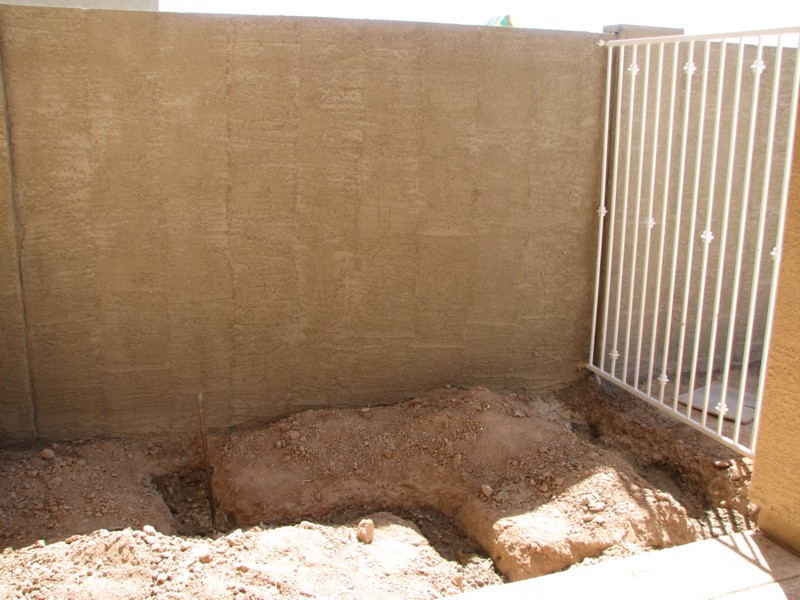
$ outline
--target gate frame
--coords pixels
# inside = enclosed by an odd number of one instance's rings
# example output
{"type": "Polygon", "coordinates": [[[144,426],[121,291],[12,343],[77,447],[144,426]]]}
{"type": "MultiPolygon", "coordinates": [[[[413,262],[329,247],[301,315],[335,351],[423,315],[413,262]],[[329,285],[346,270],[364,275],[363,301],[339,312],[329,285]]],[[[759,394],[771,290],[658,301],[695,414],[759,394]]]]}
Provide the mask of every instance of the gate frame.
{"type": "MultiPolygon", "coordinates": [[[[603,152],[600,197],[600,205],[597,211],[599,216],[593,303],[589,357],[586,367],[600,379],[607,381],[654,406],[660,410],[745,456],[753,456],[756,448],[762,399],[768,364],[769,349],[776,298],[777,286],[780,268],[780,248],[782,247],[794,140],[798,109],[798,88],[800,88],[800,27],[785,28],[703,35],[675,35],[626,39],[616,39],[607,41],[602,44],[608,48],[606,86],[606,93],[604,107],[603,152]],[[648,63],[645,78],[649,71],[650,48],[654,45],[659,45],[660,55],[659,60],[663,60],[664,49],[667,44],[674,44],[673,75],[673,84],[671,99],[667,159],[668,171],[672,153],[675,89],[674,78],[677,67],[680,44],[689,41],[689,60],[685,67],[694,67],[692,56],[695,42],[705,42],[706,53],[704,63],[701,120],[707,111],[705,106],[708,64],[708,50],[712,41],[725,41],[723,48],[729,39],[738,39],[739,55],[739,66],[737,70],[737,84],[735,95],[734,113],[738,113],[741,87],[741,72],[743,68],[741,58],[746,39],[758,37],[758,49],[757,60],[752,67],[757,80],[754,90],[754,98],[751,110],[745,185],[745,196],[744,205],[746,209],[749,191],[753,138],[758,100],[759,80],[763,65],[760,59],[764,36],[778,36],[777,67],[774,73],[774,87],[779,83],[781,74],[780,63],[784,35],[797,35],[794,74],[792,82],[789,121],[780,199],[776,246],[772,252],[774,263],[770,287],[761,364],[759,371],[755,413],[750,447],[738,442],[744,391],[740,390],[739,404],[735,426],[735,435],[734,440],[721,434],[726,405],[723,398],[721,412],[718,418],[717,431],[691,418],[691,397],[688,403],[687,410],[688,416],[677,410],[677,400],[679,391],[676,387],[675,400],[670,406],[664,402],[665,372],[659,378],[661,392],[658,399],[650,394],[653,364],[652,352],[656,345],[656,327],[654,323],[651,339],[650,373],[646,392],[627,382],[627,359],[629,340],[626,344],[623,380],[616,376],[614,366],[617,357],[612,357],[612,367],[610,371],[605,369],[605,360],[606,336],[608,332],[609,287],[610,279],[608,272],[603,271],[603,260],[607,255],[610,270],[615,228],[614,211],[616,207],[616,198],[620,137],[620,129],[624,67],[624,47],[634,46],[634,61],[637,47],[646,46],[648,63]],[[616,107],[614,114],[613,158],[609,159],[612,149],[608,146],[611,140],[612,97],[615,101],[616,107]],[[609,226],[605,229],[605,218],[608,214],[608,189],[612,190],[612,217],[609,226]],[[602,338],[599,365],[595,365],[598,329],[602,328],[602,338]],[[603,307],[603,322],[600,328],[600,291],[602,283],[605,283],[603,307]],[[621,48],[616,61],[614,50],[617,46],[621,48]],[[616,75],[617,85],[611,85],[616,75]],[[613,169],[610,182],[608,173],[613,169]],[[612,249],[605,245],[607,239],[612,249]]],[[[763,227],[761,223],[764,219],[772,162],[772,152],[774,145],[775,117],[778,92],[773,86],[773,100],[770,113],[769,139],[765,164],[764,187],[759,224],[759,237],[757,247],[757,257],[763,252],[763,227]]],[[[630,173],[631,145],[634,103],[633,98],[635,82],[631,86],[631,96],[629,122],[627,135],[628,140],[626,179],[630,173]]],[[[756,292],[752,290],[752,295],[747,326],[746,353],[749,357],[752,339],[752,325],[756,292]]],[[[731,361],[730,350],[731,339],[729,330],[728,348],[726,353],[723,392],[726,392],[728,375],[731,361]]],[[[737,248],[736,292],[733,302],[734,309],[741,289],[739,284],[740,254],[741,250],[737,248]]],[[[696,368],[698,345],[696,340],[691,358],[693,367],[690,383],[690,390],[694,389],[694,373],[696,368]]],[[[680,206],[684,203],[683,194],[683,163],[681,165],[679,206],[676,221],[680,223],[680,206]]],[[[686,131],[690,110],[684,112],[684,118],[682,163],[685,159],[686,131]]],[[[661,63],[659,63],[659,74],[656,119],[660,118],[661,84],[661,63]]],[[[714,354],[713,345],[716,334],[716,320],[714,324],[709,363],[710,367],[714,354]]],[[[641,192],[643,150],[640,148],[640,174],[638,181],[641,192]]],[[[704,422],[708,409],[709,393],[706,392],[703,413],[704,422]]],[[[638,376],[641,359],[641,348],[638,349],[636,365],[636,373],[638,376]]],[[[683,332],[681,332],[681,340],[678,353],[682,362],[683,353],[683,332]]],[[[625,191],[625,203],[623,211],[627,211],[627,197],[629,186],[626,180],[625,191]]],[[[655,179],[655,151],[651,176],[651,186],[655,179]]],[[[673,287],[678,263],[674,263],[675,269],[670,273],[673,287]]],[[[621,286],[624,263],[620,262],[619,286],[621,286]]],[[[758,282],[758,272],[761,266],[754,266],[754,281],[758,282]]],[[[715,168],[711,176],[712,181],[716,178],[713,174],[716,170],[716,145],[713,161],[715,168]]],[[[740,246],[744,228],[744,217],[740,225],[740,246]]],[[[701,160],[698,150],[696,173],[699,172],[701,160]]],[[[649,264],[649,242],[648,244],[645,270],[649,264]]],[[[644,143],[645,128],[642,124],[642,148],[644,143]]],[[[724,52],[721,52],[720,64],[724,66],[724,52]]],[[[708,236],[704,241],[708,245],[714,236],[708,236]]],[[[687,81],[695,71],[691,68],[687,75],[687,81]]],[[[653,223],[648,223],[648,240],[653,223]]],[[[679,235],[676,234],[674,244],[677,249],[679,235]]],[[[690,260],[693,255],[693,246],[688,253],[690,260]]],[[[619,322],[615,326],[615,337],[619,330],[619,322]]],[[[632,303],[629,307],[628,321],[630,321],[632,303]]],[[[647,79],[645,79],[644,93],[647,94],[647,79]]],[[[652,188],[651,191],[651,211],[650,221],[652,221],[652,188]]],[[[692,87],[689,83],[686,103],[692,87]]],[[[668,325],[666,344],[670,341],[668,325]]],[[[638,225],[635,231],[635,240],[638,239],[638,225]]],[[[731,145],[735,149],[735,132],[731,145]]],[[[637,216],[641,199],[637,199],[637,216]]],[[[734,133],[738,126],[738,120],[733,127],[734,133]]],[[[640,324],[639,347],[642,338],[640,324]]],[[[659,260],[660,267],[663,250],[661,250],[659,260]]],[[[689,300],[687,290],[684,304],[689,300]]],[[[727,181],[730,181],[731,173],[729,169],[727,181]]],[[[693,213],[692,231],[694,231],[694,213],[693,213]]],[[[615,343],[614,348],[613,353],[618,355],[615,343]]],[[[703,135],[701,130],[699,138],[702,142],[703,135]]],[[[727,216],[724,227],[727,233],[727,216]]],[[[633,297],[633,285],[629,295],[633,297]]],[[[693,200],[697,201],[696,189],[693,200]]],[[[635,61],[632,66],[638,71],[635,61]]],[[[727,193],[726,208],[730,193],[727,193]]],[[[729,149],[730,157],[735,153],[729,149]]],[[[669,299],[671,306],[673,293],[669,299]]],[[[730,158],[731,168],[734,159],[730,158]]],[[[624,212],[623,223],[626,224],[624,212]]],[[[656,140],[658,128],[656,124],[656,140]]],[[[703,236],[710,232],[704,231],[703,236]]],[[[636,376],[634,382],[639,381],[636,376]]],[[[690,244],[694,242],[692,237],[690,244]]]]}

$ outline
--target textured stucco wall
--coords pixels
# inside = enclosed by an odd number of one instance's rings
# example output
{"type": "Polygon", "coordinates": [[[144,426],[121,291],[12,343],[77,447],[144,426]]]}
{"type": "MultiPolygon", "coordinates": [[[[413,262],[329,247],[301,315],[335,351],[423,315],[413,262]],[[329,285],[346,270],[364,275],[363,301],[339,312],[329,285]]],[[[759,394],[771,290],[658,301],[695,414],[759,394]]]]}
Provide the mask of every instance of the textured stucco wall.
{"type": "Polygon", "coordinates": [[[16,239],[17,235],[13,205],[8,146],[5,123],[5,107],[0,89],[0,440],[22,440],[31,438],[35,435],[32,426],[32,409],[30,399],[21,288],[16,239]]]}
{"type": "Polygon", "coordinates": [[[595,35],[489,28],[311,19],[201,16],[7,7],[0,10],[23,238],[22,255],[38,422],[42,436],[71,436],[195,428],[194,393],[203,387],[211,425],[225,425],[320,405],[393,401],[444,382],[540,388],[574,381],[588,348],[605,58],[595,35]]]}
{"type": "Polygon", "coordinates": [[[797,363],[800,352],[800,320],[796,317],[800,303],[800,127],[795,136],[791,184],[781,261],[780,281],[773,327],[768,373],[765,389],[751,493],[752,499],[760,506],[759,527],[788,546],[800,552],[800,392],[800,374],[797,363]]]}

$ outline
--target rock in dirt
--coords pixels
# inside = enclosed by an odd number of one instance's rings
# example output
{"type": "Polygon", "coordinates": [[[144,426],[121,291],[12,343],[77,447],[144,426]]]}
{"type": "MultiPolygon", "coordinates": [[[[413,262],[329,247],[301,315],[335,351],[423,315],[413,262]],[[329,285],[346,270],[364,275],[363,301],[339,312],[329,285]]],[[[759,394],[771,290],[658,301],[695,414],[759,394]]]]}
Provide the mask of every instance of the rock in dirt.
{"type": "Polygon", "coordinates": [[[606,509],[606,505],[603,501],[597,501],[591,502],[588,506],[588,510],[591,512],[600,512],[606,509]]]}
{"type": "Polygon", "coordinates": [[[493,489],[490,485],[486,484],[482,484],[481,487],[481,491],[483,495],[487,498],[491,496],[493,493],[493,489]]]}
{"type": "Polygon", "coordinates": [[[55,457],[55,453],[53,449],[49,448],[45,448],[41,451],[40,455],[42,459],[47,460],[53,460],[55,457]]]}
{"type": "Polygon", "coordinates": [[[358,541],[368,544],[372,543],[374,538],[374,523],[372,519],[363,519],[358,523],[357,536],[358,541]]]}

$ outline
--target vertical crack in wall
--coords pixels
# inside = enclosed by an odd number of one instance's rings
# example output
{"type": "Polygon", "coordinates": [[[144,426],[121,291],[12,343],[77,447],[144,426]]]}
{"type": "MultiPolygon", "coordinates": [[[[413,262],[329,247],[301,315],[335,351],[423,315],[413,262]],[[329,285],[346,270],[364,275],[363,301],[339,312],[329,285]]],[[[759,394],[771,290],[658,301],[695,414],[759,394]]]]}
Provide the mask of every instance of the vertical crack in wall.
{"type": "Polygon", "coordinates": [[[7,165],[9,176],[9,189],[12,212],[12,224],[14,240],[14,257],[16,273],[17,286],[20,302],[20,310],[23,332],[23,358],[26,377],[26,386],[29,406],[31,433],[34,440],[38,438],[38,426],[36,400],[31,365],[28,321],[25,300],[25,292],[21,253],[22,249],[22,240],[16,188],[14,163],[7,89],[7,80],[3,47],[3,39],[0,33],[0,100],[3,112],[3,123],[7,155],[7,165]]]}

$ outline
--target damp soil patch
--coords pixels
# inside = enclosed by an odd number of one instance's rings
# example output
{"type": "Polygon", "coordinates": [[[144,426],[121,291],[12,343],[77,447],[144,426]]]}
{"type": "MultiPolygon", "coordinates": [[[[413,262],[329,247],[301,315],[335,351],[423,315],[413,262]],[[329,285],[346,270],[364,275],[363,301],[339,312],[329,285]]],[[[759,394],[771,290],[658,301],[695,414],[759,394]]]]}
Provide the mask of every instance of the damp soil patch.
{"type": "Polygon", "coordinates": [[[207,494],[207,478],[206,471],[202,468],[191,468],[167,474],[153,478],[153,484],[169,509],[174,521],[175,532],[180,535],[189,536],[210,536],[214,534],[215,530],[212,523],[211,511],[207,494]]]}

